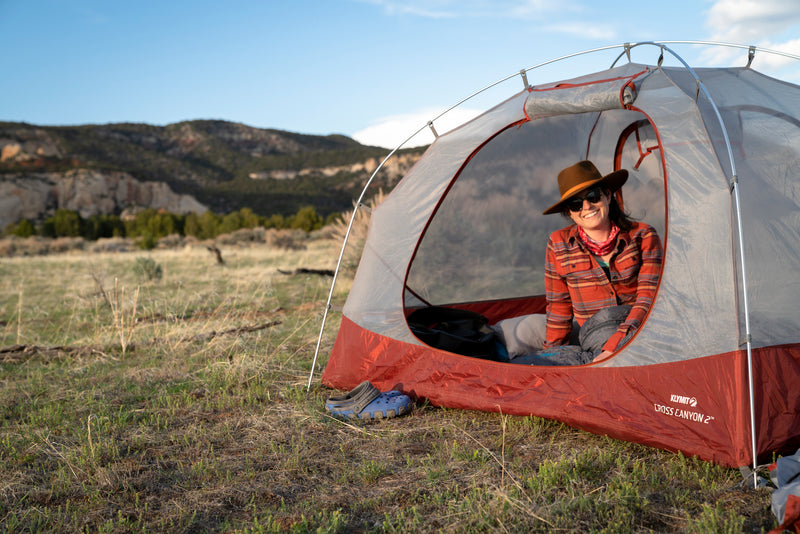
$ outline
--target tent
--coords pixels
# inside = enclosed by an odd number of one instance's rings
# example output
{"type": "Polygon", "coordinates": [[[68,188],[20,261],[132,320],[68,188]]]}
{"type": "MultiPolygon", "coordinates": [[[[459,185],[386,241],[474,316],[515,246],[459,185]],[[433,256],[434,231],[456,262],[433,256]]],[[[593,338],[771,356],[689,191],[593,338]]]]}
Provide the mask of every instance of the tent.
{"type": "Polygon", "coordinates": [[[565,81],[528,85],[529,70],[519,71],[525,87],[474,119],[440,136],[371,216],[370,229],[322,381],[327,386],[346,390],[367,379],[382,389],[395,388],[439,406],[551,418],[588,431],[681,453],[731,467],[751,465],[800,442],[800,229],[800,87],[763,75],[750,67],[756,48],[750,47],[747,65],[725,68],[692,68],[665,43],[625,44],[610,68],[565,81]],[[559,198],[555,177],[558,171],[582,159],[591,159],[604,174],[624,167],[631,174],[622,192],[625,207],[633,216],[656,227],[665,249],[657,295],[645,321],[631,341],[603,363],[564,367],[530,366],[469,357],[428,346],[412,333],[406,319],[412,310],[433,305],[475,310],[493,321],[545,311],[543,275],[545,243],[550,232],[567,224],[559,215],[542,216],[540,212],[559,198]],[[655,65],[632,62],[631,50],[642,45],[661,54],[655,65]],[[664,53],[677,65],[663,65],[664,53]]]}

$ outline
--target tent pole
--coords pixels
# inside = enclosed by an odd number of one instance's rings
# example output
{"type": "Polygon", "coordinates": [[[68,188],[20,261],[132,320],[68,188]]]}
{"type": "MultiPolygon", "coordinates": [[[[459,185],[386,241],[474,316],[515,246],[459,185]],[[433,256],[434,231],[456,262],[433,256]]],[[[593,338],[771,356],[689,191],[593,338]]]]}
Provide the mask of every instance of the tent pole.
{"type": "Polygon", "coordinates": [[[307,386],[307,391],[309,391],[311,386],[324,330],[326,324],[328,313],[331,308],[331,303],[336,283],[349,236],[351,232],[358,210],[369,186],[379,171],[385,163],[397,150],[397,148],[386,156],[370,177],[357,200],[346,231],[338,258],[322,319],[308,381],[307,386]]]}
{"type": "Polygon", "coordinates": [[[740,264],[742,280],[743,309],[745,324],[745,335],[748,371],[749,403],[750,413],[751,441],[753,476],[753,487],[757,488],[757,436],[756,426],[752,348],[749,314],[748,290],[741,208],[737,172],[728,134],[718,108],[702,82],[697,78],[700,87],[713,108],[724,136],[726,148],[728,152],[731,169],[731,187],[735,200],[736,211],[735,211],[738,235],[738,244],[740,255],[740,264]]]}
{"type": "Polygon", "coordinates": [[[499,80],[467,96],[429,121],[410,136],[386,157],[367,182],[358,200],[349,224],[340,253],[323,316],[322,323],[310,372],[307,389],[310,390],[323,333],[335,285],[346,245],[358,207],[373,179],[389,158],[412,138],[425,128],[429,126],[434,133],[433,122],[437,120],[470,99],[518,75],[522,75],[527,87],[527,72],[546,65],[577,56],[622,47],[623,51],[610,66],[613,67],[622,56],[627,56],[629,61],[632,48],[642,45],[652,45],[661,48],[661,55],[666,50],[685,66],[698,83],[697,99],[701,91],[709,101],[715,113],[723,134],[730,161],[732,180],[731,191],[735,198],[743,290],[744,292],[743,302],[745,322],[745,335],[748,369],[751,440],[753,464],[753,485],[757,488],[757,441],[755,420],[754,392],[752,350],[747,291],[746,264],[744,254],[744,241],[742,233],[742,222],[738,186],[736,182],[736,169],[728,134],[720,113],[710,94],[695,72],[679,55],[664,44],[689,44],[722,46],[748,49],[751,56],[756,50],[800,60],[800,56],[779,51],[746,45],[708,41],[662,41],[657,43],[651,42],[627,43],[596,48],[566,55],[527,68],[499,80]]]}
{"type": "Polygon", "coordinates": [[[360,195],[357,200],[346,231],[338,258],[322,319],[319,333],[313,358],[306,390],[310,391],[312,381],[315,370],[328,313],[331,308],[331,303],[336,283],[347,244],[359,207],[360,207],[368,189],[375,177],[389,159],[402,147],[423,130],[427,126],[433,127],[433,119],[424,126],[420,128],[402,142],[386,156],[375,170],[367,181],[360,195]]]}
{"type": "Polygon", "coordinates": [[[331,307],[332,298],[347,243],[355,218],[358,208],[374,178],[391,156],[418,134],[426,128],[430,128],[436,138],[438,134],[433,126],[434,122],[465,102],[482,93],[518,75],[522,75],[527,87],[527,78],[525,72],[564,59],[603,50],[616,48],[621,45],[612,45],[563,56],[534,66],[505,77],[469,95],[443,111],[417,130],[401,143],[386,156],[367,181],[357,201],[348,225],[337,262],[323,315],[307,384],[307,391],[310,391],[312,383],[328,313],[331,307]]]}
{"type": "MultiPolygon", "coordinates": [[[[748,372],[749,400],[753,471],[753,488],[757,487],[757,446],[753,368],[748,296],[748,289],[744,248],[744,242],[737,172],[729,137],[723,120],[716,104],[700,78],[694,71],[682,58],[669,48],[661,44],[662,55],[665,49],[684,65],[697,82],[698,90],[697,98],[701,90],[713,109],[722,132],[729,159],[731,173],[730,188],[735,200],[738,237],[738,244],[740,255],[740,263],[742,282],[743,303],[745,324],[745,333],[744,340],[746,345],[748,372]]],[[[737,344],[741,346],[741,342],[737,344]]]]}
{"type": "Polygon", "coordinates": [[[749,385],[750,408],[751,442],[753,461],[753,488],[758,488],[758,483],[756,470],[757,468],[757,442],[754,397],[753,362],[752,353],[752,337],[750,331],[750,326],[745,263],[744,252],[744,242],[742,232],[742,226],[738,180],[734,181],[733,192],[735,199],[737,219],[742,277],[744,291],[745,325],[745,337],[747,357],[749,385]]]}
{"type": "MultiPolygon", "coordinates": [[[[623,56],[627,55],[628,61],[631,62],[630,53],[632,48],[642,45],[649,45],[660,46],[666,44],[678,44],[705,45],[747,49],[749,54],[753,54],[757,51],[786,57],[792,59],[800,60],[800,55],[797,55],[781,51],[759,47],[752,45],[744,45],[733,43],[710,41],[672,40],[667,40],[656,43],[651,41],[625,44],[625,49],[615,60],[611,65],[612,69],[623,56]]],[[[680,60],[680,58],[674,52],[670,50],[673,55],[680,60]]],[[[680,61],[688,68],[687,64],[682,60],[680,61]]],[[[594,49],[598,51],[604,49],[594,49]]]]}
{"type": "Polygon", "coordinates": [[[665,43],[697,44],[723,46],[748,49],[748,60],[747,67],[750,66],[756,50],[786,57],[800,60],[800,56],[775,50],[756,47],[752,45],[742,45],[727,43],[700,41],[663,41],[658,44],[654,43],[638,43],[632,46],[643,44],[651,44],[661,47],[662,51],[667,50],[682,63],[695,79],[698,85],[697,99],[701,90],[713,108],[722,132],[729,158],[731,170],[730,189],[735,201],[735,209],[738,237],[738,246],[740,254],[740,265],[742,280],[743,308],[745,327],[745,334],[743,340],[739,340],[738,345],[746,344],[751,437],[752,471],[754,488],[758,487],[757,462],[757,439],[753,367],[752,338],[750,327],[747,275],[741,209],[741,204],[736,167],[728,134],[718,108],[705,86],[691,67],[679,56],[674,51],[663,45],[665,43]]]}

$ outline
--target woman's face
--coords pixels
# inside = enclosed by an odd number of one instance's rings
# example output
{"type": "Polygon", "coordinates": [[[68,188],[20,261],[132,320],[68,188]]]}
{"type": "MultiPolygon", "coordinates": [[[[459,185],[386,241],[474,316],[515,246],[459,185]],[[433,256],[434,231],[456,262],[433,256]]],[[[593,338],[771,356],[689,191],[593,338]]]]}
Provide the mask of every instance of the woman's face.
{"type": "Polygon", "coordinates": [[[575,205],[568,208],[571,219],[580,227],[587,231],[592,230],[606,230],[610,228],[609,209],[610,196],[608,192],[603,190],[598,187],[593,187],[580,193],[571,200],[582,199],[581,209],[574,211],[571,209],[577,207],[578,202],[567,202],[575,205]],[[596,203],[591,201],[597,199],[596,203]]]}

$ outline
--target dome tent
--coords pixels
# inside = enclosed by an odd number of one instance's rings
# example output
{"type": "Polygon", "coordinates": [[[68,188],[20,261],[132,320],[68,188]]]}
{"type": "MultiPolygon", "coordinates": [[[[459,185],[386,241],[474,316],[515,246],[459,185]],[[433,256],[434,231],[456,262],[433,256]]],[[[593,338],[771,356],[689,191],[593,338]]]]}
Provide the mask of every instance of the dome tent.
{"type": "Polygon", "coordinates": [[[663,43],[622,44],[629,63],[569,80],[530,86],[523,70],[524,89],[467,123],[437,138],[371,217],[369,234],[322,380],[325,385],[346,390],[367,379],[383,390],[394,388],[440,406],[552,418],[589,431],[699,457],[722,465],[743,466],[800,442],[800,331],[800,179],[800,88],[743,67],[693,69],[663,43]],[[635,336],[611,358],[601,363],[567,367],[530,366],[468,357],[428,346],[413,334],[406,319],[412,310],[433,305],[475,310],[492,321],[545,311],[543,263],[547,235],[566,223],[557,216],[540,215],[558,196],[555,177],[559,170],[583,159],[591,159],[604,174],[623,167],[631,172],[622,197],[631,215],[657,228],[665,249],[658,292],[647,317],[635,336]],[[630,62],[630,51],[639,45],[657,46],[661,55],[656,65],[630,62]],[[679,61],[679,66],[662,66],[665,51],[679,61]]]}

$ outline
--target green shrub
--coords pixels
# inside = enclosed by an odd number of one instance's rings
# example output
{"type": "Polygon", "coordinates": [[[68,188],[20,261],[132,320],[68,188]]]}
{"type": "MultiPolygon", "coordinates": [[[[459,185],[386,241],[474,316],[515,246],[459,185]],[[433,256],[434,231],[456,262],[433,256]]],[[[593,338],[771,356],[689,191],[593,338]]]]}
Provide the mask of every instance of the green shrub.
{"type": "Polygon", "coordinates": [[[196,237],[198,239],[214,239],[219,233],[220,218],[209,210],[200,215],[192,213],[187,216],[184,227],[184,235],[196,237]]]}
{"type": "Polygon", "coordinates": [[[54,217],[46,218],[42,226],[42,235],[46,237],[80,237],[82,234],[83,220],[79,213],[73,210],[59,209],[55,212],[54,217]]]}
{"type": "Polygon", "coordinates": [[[133,269],[136,276],[145,281],[156,281],[161,279],[163,275],[163,270],[161,265],[155,262],[152,258],[146,257],[137,257],[133,269]]]}
{"type": "Polygon", "coordinates": [[[137,247],[144,250],[150,250],[154,249],[157,245],[158,241],[157,237],[150,233],[146,231],[136,243],[137,247]]]}
{"type": "Polygon", "coordinates": [[[300,229],[309,232],[322,227],[323,220],[317,213],[314,207],[308,205],[307,207],[301,208],[292,219],[290,227],[293,229],[300,229]]]}
{"type": "Polygon", "coordinates": [[[184,216],[164,212],[160,212],[153,209],[145,209],[136,214],[135,218],[125,222],[125,232],[128,237],[136,237],[149,235],[156,239],[176,233],[180,233],[184,232],[185,220],[184,216]]]}
{"type": "Polygon", "coordinates": [[[24,238],[30,237],[36,234],[35,228],[31,222],[27,219],[23,219],[16,224],[12,224],[8,226],[5,233],[8,235],[12,235],[17,237],[24,238]]]}

